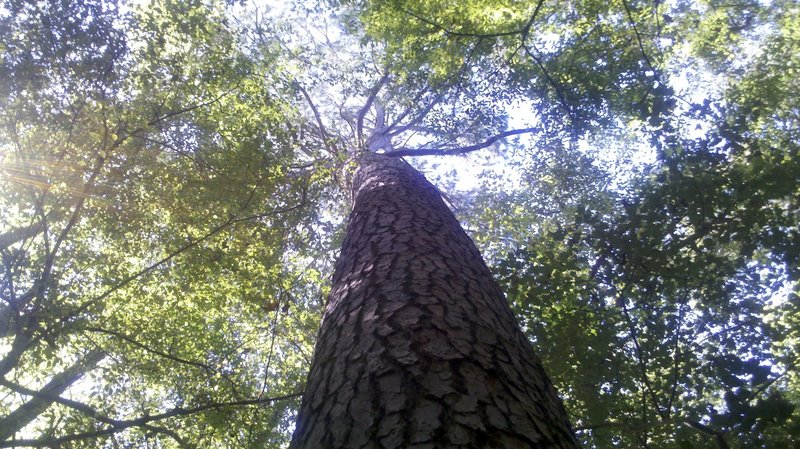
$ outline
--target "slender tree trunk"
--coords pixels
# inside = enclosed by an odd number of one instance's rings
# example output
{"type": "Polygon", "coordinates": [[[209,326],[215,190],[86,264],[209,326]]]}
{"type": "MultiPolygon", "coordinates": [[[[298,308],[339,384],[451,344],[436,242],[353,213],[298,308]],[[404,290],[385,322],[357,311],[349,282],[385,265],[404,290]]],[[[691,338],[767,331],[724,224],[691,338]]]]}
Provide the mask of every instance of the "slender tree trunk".
{"type": "Polygon", "coordinates": [[[364,159],[353,183],[354,206],[334,278],[291,448],[578,448],[557,395],[477,249],[442,200],[440,194],[423,176],[403,161],[369,153],[364,159]]]}

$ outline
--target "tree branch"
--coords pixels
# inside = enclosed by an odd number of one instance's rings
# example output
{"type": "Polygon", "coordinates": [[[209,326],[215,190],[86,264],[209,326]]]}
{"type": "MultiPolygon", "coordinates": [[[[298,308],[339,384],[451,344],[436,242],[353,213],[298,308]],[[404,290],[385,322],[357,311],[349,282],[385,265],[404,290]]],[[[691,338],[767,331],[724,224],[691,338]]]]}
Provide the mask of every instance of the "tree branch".
{"type": "Polygon", "coordinates": [[[653,65],[651,60],[644,47],[642,37],[637,25],[635,21],[633,16],[632,11],[626,0],[621,0],[627,15],[628,20],[632,27],[634,31],[636,38],[638,46],[644,58],[645,62],[650,70],[653,71],[655,77],[658,82],[661,83],[661,81],[659,73],[653,65]]]}
{"type": "Polygon", "coordinates": [[[683,424],[692,428],[702,433],[714,436],[716,442],[719,449],[730,449],[724,437],[724,433],[713,429],[697,421],[691,420],[683,420],[683,424]]]}
{"type": "Polygon", "coordinates": [[[356,121],[356,131],[358,143],[359,145],[363,145],[364,141],[363,126],[363,122],[367,112],[368,112],[376,98],[378,93],[389,78],[389,74],[385,73],[370,91],[369,95],[364,105],[358,110],[356,121]]]}
{"type": "Polygon", "coordinates": [[[15,447],[58,447],[65,443],[73,441],[91,439],[113,434],[131,427],[140,427],[149,428],[151,422],[158,421],[174,417],[191,415],[213,409],[264,404],[290,399],[301,396],[304,392],[298,392],[276,397],[206,404],[191,408],[177,407],[156,415],[147,415],[133,420],[109,420],[111,425],[100,430],[78,433],[55,438],[27,439],[22,439],[0,442],[0,448],[15,447]]]}
{"type": "Polygon", "coordinates": [[[11,245],[17,242],[25,240],[40,233],[44,226],[43,222],[40,220],[29,226],[13,229],[7,232],[0,234],[0,250],[6,249],[11,245]]]}
{"type": "Polygon", "coordinates": [[[523,27],[520,32],[523,44],[529,33],[532,26],[542,7],[544,3],[544,0],[539,0],[529,20],[523,27]]]}
{"type": "MultiPolygon", "coordinates": [[[[678,302],[678,314],[677,327],[675,330],[675,341],[673,347],[673,371],[671,392],[670,393],[666,408],[666,412],[668,416],[671,414],[672,405],[677,397],[678,386],[679,382],[678,381],[680,373],[680,360],[681,326],[684,320],[684,302],[678,302]]],[[[687,295],[685,292],[685,286],[683,298],[685,302],[687,295]]]]}
{"type": "Polygon", "coordinates": [[[120,339],[128,343],[145,351],[176,362],[187,365],[196,367],[210,373],[214,373],[218,371],[211,366],[202,363],[184,359],[149,347],[144,344],[137,341],[133,338],[123,333],[98,327],[88,327],[84,329],[90,332],[100,333],[112,336],[120,339]]]}
{"type": "Polygon", "coordinates": [[[28,349],[33,342],[32,329],[24,330],[19,328],[16,333],[10,349],[2,359],[0,359],[0,377],[4,376],[15,367],[23,353],[28,349]]]}
{"type": "MultiPolygon", "coordinates": [[[[93,304],[106,298],[115,292],[125,287],[132,282],[147,274],[186,251],[207,240],[221,231],[237,223],[254,220],[291,211],[296,210],[304,206],[306,202],[306,192],[304,189],[302,199],[298,204],[264,213],[241,217],[232,216],[227,220],[213,228],[204,235],[183,245],[173,252],[163,258],[128,277],[108,289],[101,294],[86,301],[77,308],[70,316],[73,316],[86,310],[93,304]]],[[[66,317],[60,321],[70,318],[66,317]]]]}
{"type": "Polygon", "coordinates": [[[489,147],[498,141],[511,136],[532,133],[540,131],[538,127],[527,128],[511,130],[495,135],[484,141],[477,144],[460,147],[443,149],[433,148],[420,148],[416,149],[402,148],[392,151],[384,153],[384,155],[396,157],[411,156],[439,155],[441,156],[463,154],[489,147]]]}
{"type": "Polygon", "coordinates": [[[178,443],[180,447],[186,449],[194,447],[190,444],[173,430],[163,427],[147,424],[140,427],[149,430],[154,433],[160,433],[168,436],[174,440],[178,443]]]}
{"type": "Polygon", "coordinates": [[[636,354],[637,364],[640,370],[641,378],[645,388],[644,390],[649,396],[657,414],[664,420],[666,417],[659,404],[659,400],[654,390],[647,374],[647,368],[644,353],[639,342],[638,332],[627,307],[624,303],[625,300],[621,293],[618,301],[628,325],[631,338],[636,354]]]}
{"type": "MultiPolygon", "coordinates": [[[[239,88],[241,86],[237,84],[237,85],[215,97],[209,100],[189,106],[184,108],[169,112],[163,115],[159,116],[147,123],[146,127],[150,127],[170,118],[216,103],[220,100],[239,88]]],[[[141,128],[132,132],[138,132],[142,130],[141,128]]]]}
{"type": "Polygon", "coordinates": [[[79,361],[54,376],[41,390],[41,394],[36,394],[28,401],[18,407],[0,420],[0,440],[5,440],[11,437],[45,411],[54,401],[53,397],[58,397],[83,375],[86,371],[92,369],[105,355],[102,351],[96,350],[91,352],[79,361]]]}
{"type": "Polygon", "coordinates": [[[542,61],[529,48],[523,41],[522,47],[527,55],[534,61],[543,73],[547,81],[551,86],[555,92],[561,106],[567,114],[574,127],[575,121],[573,112],[566,100],[566,98],[561,88],[552,77],[542,61]]]}
{"type": "Polygon", "coordinates": [[[577,432],[590,431],[606,428],[614,428],[623,429],[635,432],[643,432],[656,427],[674,425],[684,425],[702,433],[713,436],[719,449],[731,449],[724,437],[724,432],[713,429],[703,424],[698,421],[685,418],[675,418],[656,421],[642,425],[618,422],[606,422],[585,426],[574,427],[573,430],[577,432]]]}
{"type": "Polygon", "coordinates": [[[11,382],[3,378],[0,378],[0,386],[4,387],[16,393],[45,399],[60,404],[78,411],[98,421],[109,424],[114,422],[113,419],[103,416],[95,409],[86,404],[46,392],[30,389],[11,382]]]}
{"type": "Polygon", "coordinates": [[[410,107],[403,111],[393,123],[386,128],[385,133],[390,137],[396,136],[415,127],[418,123],[424,119],[427,115],[444,97],[444,93],[440,93],[433,98],[419,113],[406,124],[401,126],[397,126],[410,112],[413,109],[410,107]]]}
{"type": "Polygon", "coordinates": [[[314,104],[308,92],[300,83],[296,81],[292,83],[294,87],[298,89],[301,93],[310,107],[317,123],[323,142],[323,144],[327,150],[331,155],[335,155],[336,153],[335,149],[331,147],[332,140],[325,127],[318,109],[314,104]]]}
{"type": "Polygon", "coordinates": [[[390,139],[412,128],[422,121],[435,106],[442,102],[449,88],[457,85],[458,80],[469,68],[469,64],[478,48],[482,39],[478,39],[474,46],[471,48],[467,56],[459,69],[435,86],[428,85],[417,94],[416,94],[411,104],[417,105],[426,94],[437,90],[439,94],[433,94],[433,98],[407,123],[403,125],[400,124],[409,114],[418,109],[410,106],[393,119],[392,123],[387,126],[383,129],[383,134],[390,139]]]}
{"type": "Polygon", "coordinates": [[[492,38],[517,35],[517,34],[526,35],[531,27],[544,1],[540,0],[537,5],[531,17],[521,29],[502,32],[490,33],[474,33],[453,31],[439,24],[417,14],[412,11],[405,9],[401,9],[401,11],[426,24],[431,26],[449,36],[460,37],[483,38],[492,38]]]}

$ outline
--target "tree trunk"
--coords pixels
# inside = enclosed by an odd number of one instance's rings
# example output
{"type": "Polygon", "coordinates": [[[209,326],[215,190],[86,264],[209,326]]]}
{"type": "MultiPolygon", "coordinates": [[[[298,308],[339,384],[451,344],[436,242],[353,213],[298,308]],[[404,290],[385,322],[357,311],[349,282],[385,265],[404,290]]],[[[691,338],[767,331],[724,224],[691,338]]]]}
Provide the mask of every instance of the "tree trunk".
{"type": "Polygon", "coordinates": [[[438,191],[421,174],[401,160],[368,153],[353,181],[354,205],[321,328],[291,448],[578,448],[560,401],[476,247],[444,203],[438,191]]]}

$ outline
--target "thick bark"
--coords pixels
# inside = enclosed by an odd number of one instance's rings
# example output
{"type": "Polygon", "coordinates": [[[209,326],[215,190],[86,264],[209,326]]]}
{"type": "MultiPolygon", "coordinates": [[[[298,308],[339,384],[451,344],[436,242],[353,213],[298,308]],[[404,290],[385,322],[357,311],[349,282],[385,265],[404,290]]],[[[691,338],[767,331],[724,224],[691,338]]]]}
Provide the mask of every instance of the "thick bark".
{"type": "Polygon", "coordinates": [[[353,182],[354,207],[335,274],[291,448],[578,448],[558,397],[471,239],[467,236],[436,190],[422,175],[401,160],[367,154],[353,182]]]}

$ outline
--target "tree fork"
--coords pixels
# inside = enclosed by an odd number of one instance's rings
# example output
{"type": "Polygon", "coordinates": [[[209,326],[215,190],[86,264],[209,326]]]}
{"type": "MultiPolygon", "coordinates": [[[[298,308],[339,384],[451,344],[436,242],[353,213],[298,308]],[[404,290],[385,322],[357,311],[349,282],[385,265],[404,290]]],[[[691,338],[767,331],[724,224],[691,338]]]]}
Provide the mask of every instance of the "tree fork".
{"type": "Polygon", "coordinates": [[[292,443],[291,449],[318,448],[578,448],[559,398],[478,251],[434,187],[422,175],[401,159],[366,153],[353,180],[354,204],[330,293],[292,443]]]}

